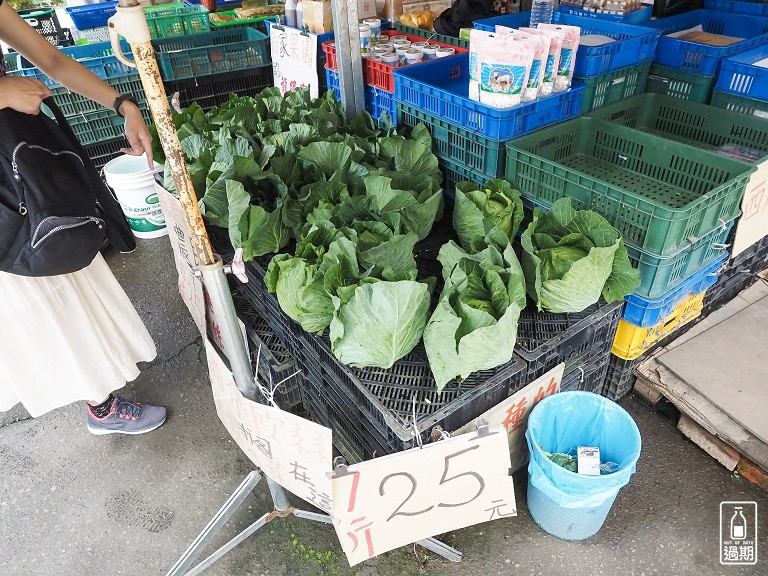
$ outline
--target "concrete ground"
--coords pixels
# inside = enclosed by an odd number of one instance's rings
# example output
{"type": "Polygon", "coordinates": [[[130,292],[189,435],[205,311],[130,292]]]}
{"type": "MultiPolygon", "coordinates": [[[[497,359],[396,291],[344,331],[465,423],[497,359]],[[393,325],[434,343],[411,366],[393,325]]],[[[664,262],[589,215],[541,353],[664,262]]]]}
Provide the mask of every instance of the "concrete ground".
{"type": "MultiPolygon", "coordinates": [[[[159,356],[124,393],[128,396],[169,406],[169,421],[157,431],[140,437],[94,437],[86,431],[83,405],[71,405],[34,420],[20,420],[0,428],[0,576],[164,575],[252,467],[218,421],[212,400],[200,338],[177,293],[170,246],[167,239],[142,242],[136,255],[110,257],[110,264],[134,302],[158,344],[159,356]]],[[[545,534],[532,521],[525,507],[526,473],[515,475],[519,516],[449,533],[442,539],[465,553],[462,564],[449,563],[422,549],[402,548],[350,569],[331,527],[295,519],[275,520],[205,573],[211,576],[351,575],[370,576],[423,575],[458,576],[499,574],[585,576],[610,575],[768,575],[768,495],[740,477],[735,477],[679,433],[667,419],[632,398],[623,403],[639,424],[644,445],[636,476],[619,496],[600,534],[584,543],[565,543],[545,534]],[[759,503],[761,535],[758,566],[744,568],[719,566],[719,505],[722,500],[753,500],[759,503]]],[[[268,490],[261,483],[221,539],[230,537],[269,509],[268,490]]]]}

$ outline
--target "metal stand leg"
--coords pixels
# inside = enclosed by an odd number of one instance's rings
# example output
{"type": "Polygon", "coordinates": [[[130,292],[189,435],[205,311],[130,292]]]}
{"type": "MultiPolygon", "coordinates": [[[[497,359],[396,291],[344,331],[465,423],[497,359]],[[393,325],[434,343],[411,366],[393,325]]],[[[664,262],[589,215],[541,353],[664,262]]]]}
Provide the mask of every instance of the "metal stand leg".
{"type": "Polygon", "coordinates": [[[463,556],[461,552],[434,538],[428,538],[417,542],[417,544],[452,562],[461,562],[463,556]]]}

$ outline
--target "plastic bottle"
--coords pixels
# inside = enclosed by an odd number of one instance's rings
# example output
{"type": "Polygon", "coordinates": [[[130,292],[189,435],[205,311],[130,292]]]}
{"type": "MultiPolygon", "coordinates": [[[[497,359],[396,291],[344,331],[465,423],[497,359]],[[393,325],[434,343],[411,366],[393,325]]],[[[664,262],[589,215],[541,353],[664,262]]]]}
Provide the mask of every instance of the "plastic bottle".
{"type": "Polygon", "coordinates": [[[747,538],[747,523],[742,511],[742,507],[735,507],[735,511],[731,521],[731,540],[742,540],[747,538]]]}
{"type": "Polygon", "coordinates": [[[295,17],[296,19],[296,28],[303,29],[304,25],[303,18],[303,4],[302,0],[298,0],[296,7],[295,17]]]}
{"type": "Polygon", "coordinates": [[[286,25],[289,27],[296,27],[296,20],[297,0],[286,0],[285,5],[285,11],[286,25]]]}
{"type": "Polygon", "coordinates": [[[554,0],[533,0],[532,5],[530,27],[536,27],[539,23],[544,23],[548,24],[552,22],[552,17],[554,4],[554,0]]]}

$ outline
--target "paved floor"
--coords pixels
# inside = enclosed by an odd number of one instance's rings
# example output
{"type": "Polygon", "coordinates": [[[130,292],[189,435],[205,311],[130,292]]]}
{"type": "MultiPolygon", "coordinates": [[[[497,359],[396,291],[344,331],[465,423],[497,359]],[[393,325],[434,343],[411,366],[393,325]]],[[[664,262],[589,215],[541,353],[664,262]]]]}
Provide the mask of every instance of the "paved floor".
{"type": "MultiPolygon", "coordinates": [[[[250,470],[249,464],[216,418],[199,337],[177,294],[169,243],[164,239],[143,242],[135,255],[110,257],[110,264],[132,298],[158,344],[159,356],[126,391],[126,395],[169,406],[169,421],[157,432],[139,437],[93,437],[85,430],[83,406],[69,406],[35,420],[24,420],[0,428],[0,576],[92,576],[101,575],[162,576],[250,470]]],[[[350,575],[372,576],[421,575],[457,576],[498,574],[563,576],[634,575],[692,576],[749,574],[768,575],[768,495],[740,477],[734,477],[679,433],[667,420],[633,399],[624,403],[639,425],[645,445],[635,478],[620,494],[601,533],[583,543],[564,543],[545,534],[533,523],[525,508],[525,473],[515,476],[520,516],[449,533],[443,539],[464,552],[464,562],[454,565],[420,549],[400,549],[349,570],[331,527],[293,519],[274,521],[208,571],[209,576],[350,575]],[[721,567],[718,563],[719,503],[723,500],[756,500],[761,510],[761,559],[757,566],[746,568],[721,567]]],[[[268,509],[266,486],[260,485],[226,533],[230,536],[268,509]]]]}

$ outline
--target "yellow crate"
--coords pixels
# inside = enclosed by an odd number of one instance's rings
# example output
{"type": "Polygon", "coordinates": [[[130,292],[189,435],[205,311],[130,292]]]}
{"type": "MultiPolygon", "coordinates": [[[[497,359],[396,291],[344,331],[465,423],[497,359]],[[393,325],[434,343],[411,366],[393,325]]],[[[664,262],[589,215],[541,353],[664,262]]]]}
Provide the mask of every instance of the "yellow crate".
{"type": "Polygon", "coordinates": [[[627,360],[632,360],[637,358],[654,345],[674,332],[678,329],[701,315],[705,292],[698,294],[692,294],[675,307],[674,311],[663,321],[653,327],[647,328],[638,327],[622,319],[620,320],[612,348],[612,353],[622,359],[627,360]]]}

